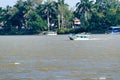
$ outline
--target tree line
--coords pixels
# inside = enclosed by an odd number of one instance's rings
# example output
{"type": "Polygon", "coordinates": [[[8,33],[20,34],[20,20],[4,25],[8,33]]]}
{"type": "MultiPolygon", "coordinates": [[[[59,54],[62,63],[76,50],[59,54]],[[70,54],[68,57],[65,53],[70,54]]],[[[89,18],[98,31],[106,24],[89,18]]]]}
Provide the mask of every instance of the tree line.
{"type": "Polygon", "coordinates": [[[18,0],[14,6],[6,6],[6,8],[4,8],[0,7],[0,33],[1,35],[10,34],[38,34],[43,31],[51,30],[56,31],[61,34],[72,33],[88,32],[93,33],[105,33],[107,29],[111,26],[113,26],[120,25],[120,1],[118,0],[96,0],[96,2],[89,0],[79,0],[78,3],[76,3],[75,9],[70,8],[68,4],[66,4],[64,0],[58,0],[56,1],[52,0],[48,0],[45,2],[42,1],[44,0],[28,0],[22,1],[24,0],[18,0]],[[75,25],[73,21],[75,17],[76,18],[80,20],[81,24],[76,27],[78,28],[73,28],[75,25]]]}

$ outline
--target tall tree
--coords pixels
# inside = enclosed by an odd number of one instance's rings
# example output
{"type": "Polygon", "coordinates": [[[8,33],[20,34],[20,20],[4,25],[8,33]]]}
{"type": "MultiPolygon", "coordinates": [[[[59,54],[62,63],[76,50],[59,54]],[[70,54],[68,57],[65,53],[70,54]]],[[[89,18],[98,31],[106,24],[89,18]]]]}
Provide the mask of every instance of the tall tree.
{"type": "Polygon", "coordinates": [[[3,15],[2,13],[3,18],[2,16],[2,21],[4,25],[3,24],[4,28],[3,26],[5,32],[9,33],[11,30],[12,26],[11,21],[12,17],[14,14],[12,8],[13,7],[7,6],[6,9],[3,10],[3,15]]]}
{"type": "Polygon", "coordinates": [[[2,24],[3,16],[3,10],[1,6],[0,8],[0,24],[2,24]]]}
{"type": "Polygon", "coordinates": [[[57,3],[53,1],[51,2],[50,0],[49,2],[45,2],[45,3],[40,5],[37,9],[39,14],[44,18],[48,21],[47,22],[48,30],[50,30],[51,21],[49,20],[52,19],[56,14],[56,7],[55,3],[57,3]]]}
{"type": "Polygon", "coordinates": [[[29,26],[28,30],[29,29],[31,29],[31,34],[33,32],[37,32],[44,31],[46,27],[45,28],[46,24],[44,20],[43,22],[43,20],[39,15],[39,13],[38,15],[35,11],[31,13],[30,13],[28,17],[29,17],[29,23],[28,21],[27,26],[29,26]]]}
{"type": "Polygon", "coordinates": [[[27,19],[27,16],[31,13],[33,8],[32,9],[33,5],[32,2],[29,0],[25,1],[19,0],[15,6],[14,6],[17,10],[17,11],[13,17],[12,20],[14,26],[18,26],[18,31],[20,31],[23,26],[25,27],[27,19]],[[14,23],[15,22],[17,23],[14,23]]]}
{"type": "Polygon", "coordinates": [[[85,0],[79,0],[81,1],[76,4],[76,9],[75,13],[77,16],[81,21],[81,25],[84,26],[86,25],[84,24],[85,22],[86,21],[91,17],[91,11],[93,3],[93,1],[85,0]]]}
{"type": "Polygon", "coordinates": [[[119,8],[118,9],[119,5],[119,1],[115,0],[97,0],[92,9],[92,14],[93,12],[91,20],[89,20],[91,30],[103,31],[103,32],[107,30],[110,26],[114,25],[114,26],[118,24],[117,22],[118,16],[116,18],[116,15],[118,15],[117,12],[117,11],[119,8]]]}
{"type": "Polygon", "coordinates": [[[65,16],[64,18],[65,14],[65,11],[68,10],[68,6],[69,5],[65,4],[65,0],[58,0],[58,23],[59,29],[62,27],[64,27],[65,22],[64,24],[65,20],[65,16]]]}

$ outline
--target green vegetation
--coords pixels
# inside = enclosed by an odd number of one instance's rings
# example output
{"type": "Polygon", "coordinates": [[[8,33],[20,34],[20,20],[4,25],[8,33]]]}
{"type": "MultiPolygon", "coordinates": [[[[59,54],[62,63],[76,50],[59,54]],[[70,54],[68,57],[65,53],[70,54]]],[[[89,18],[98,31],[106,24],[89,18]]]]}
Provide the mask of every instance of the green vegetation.
{"type": "Polygon", "coordinates": [[[90,0],[80,0],[77,4],[76,2],[76,6],[75,10],[69,8],[68,4],[67,3],[66,5],[64,0],[53,1],[55,0],[47,0],[46,2],[42,3],[43,0],[28,0],[24,1],[22,0],[18,0],[16,4],[12,7],[8,6],[5,8],[0,7],[0,34],[3,35],[18,35],[23,34],[21,35],[30,34],[38,34],[43,31],[51,30],[56,31],[60,34],[77,33],[83,32],[98,33],[105,33],[106,30],[111,26],[113,26],[120,25],[120,1],[118,0],[96,0],[96,2],[94,2],[90,0]],[[73,20],[76,18],[80,20],[81,24],[76,27],[73,20]],[[73,27],[74,25],[74,29],[73,27]]]}

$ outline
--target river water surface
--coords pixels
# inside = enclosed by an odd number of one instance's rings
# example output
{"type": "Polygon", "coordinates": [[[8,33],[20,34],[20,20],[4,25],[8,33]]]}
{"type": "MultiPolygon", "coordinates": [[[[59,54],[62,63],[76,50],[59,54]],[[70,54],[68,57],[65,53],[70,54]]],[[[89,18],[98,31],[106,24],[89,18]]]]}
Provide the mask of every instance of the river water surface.
{"type": "Polygon", "coordinates": [[[91,37],[96,38],[98,38],[96,40],[76,41],[71,41],[68,39],[68,35],[48,36],[42,36],[36,35],[34,36],[0,36],[0,80],[119,80],[120,78],[120,35],[91,35],[91,37]]]}

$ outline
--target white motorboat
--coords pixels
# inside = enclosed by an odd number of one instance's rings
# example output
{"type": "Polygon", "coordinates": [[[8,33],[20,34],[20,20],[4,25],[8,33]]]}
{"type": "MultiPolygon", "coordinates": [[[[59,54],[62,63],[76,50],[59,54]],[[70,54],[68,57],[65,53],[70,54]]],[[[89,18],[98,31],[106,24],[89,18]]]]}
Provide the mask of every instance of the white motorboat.
{"type": "Polygon", "coordinates": [[[89,35],[87,34],[72,34],[68,36],[70,40],[89,40],[89,35]]]}

